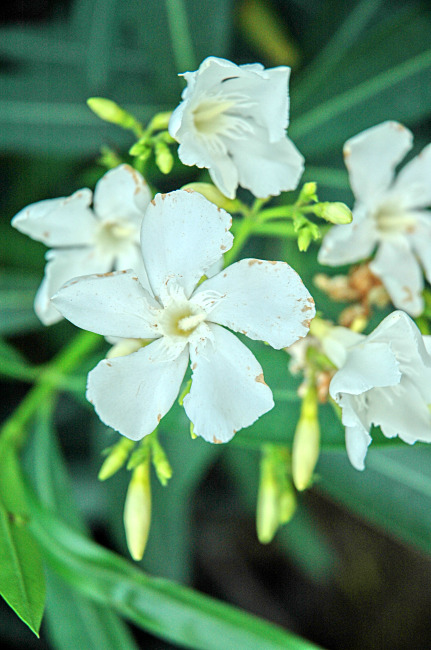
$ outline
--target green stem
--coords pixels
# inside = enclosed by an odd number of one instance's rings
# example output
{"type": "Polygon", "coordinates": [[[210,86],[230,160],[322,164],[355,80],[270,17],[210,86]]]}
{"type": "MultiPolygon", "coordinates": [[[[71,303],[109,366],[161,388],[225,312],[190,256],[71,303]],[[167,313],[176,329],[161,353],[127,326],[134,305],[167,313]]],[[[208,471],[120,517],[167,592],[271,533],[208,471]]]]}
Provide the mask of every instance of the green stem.
{"type": "Polygon", "coordinates": [[[294,213],[298,208],[294,205],[289,205],[285,206],[278,206],[270,208],[263,210],[260,214],[260,220],[263,222],[269,219],[273,219],[286,218],[292,217],[294,213]]]}
{"type": "Polygon", "coordinates": [[[253,232],[256,225],[254,220],[251,216],[245,217],[240,221],[236,231],[233,246],[224,256],[225,266],[227,266],[234,262],[240,252],[253,232]]]}
{"type": "Polygon", "coordinates": [[[166,0],[165,2],[171,41],[176,68],[180,71],[193,70],[197,67],[192,38],[189,27],[186,6],[183,0],[166,0]]]}
{"type": "Polygon", "coordinates": [[[292,224],[290,223],[265,223],[261,224],[256,224],[253,230],[254,234],[263,236],[290,238],[296,239],[297,235],[292,224]]]}
{"type": "Polygon", "coordinates": [[[98,346],[101,340],[100,336],[87,332],[81,332],[73,339],[69,345],[65,346],[48,366],[41,372],[36,384],[27,394],[14,412],[3,425],[0,431],[0,440],[4,443],[12,443],[19,446],[24,442],[24,428],[40,405],[45,402],[58,387],[58,377],[71,371],[78,365],[87,354],[98,346]]]}

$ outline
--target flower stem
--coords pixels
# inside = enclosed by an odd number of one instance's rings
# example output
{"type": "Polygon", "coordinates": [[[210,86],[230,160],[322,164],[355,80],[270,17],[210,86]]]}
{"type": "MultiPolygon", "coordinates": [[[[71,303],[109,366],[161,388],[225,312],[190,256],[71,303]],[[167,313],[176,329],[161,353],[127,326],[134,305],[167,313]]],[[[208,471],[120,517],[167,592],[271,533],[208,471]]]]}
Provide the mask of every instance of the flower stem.
{"type": "Polygon", "coordinates": [[[24,430],[26,425],[37,410],[41,403],[45,402],[58,387],[58,380],[61,376],[70,372],[78,365],[86,355],[100,344],[101,337],[89,332],[81,332],[72,340],[70,344],[64,347],[54,359],[40,374],[35,385],[30,390],[11,416],[5,422],[0,430],[0,440],[4,443],[12,443],[19,447],[24,441],[24,430]]]}

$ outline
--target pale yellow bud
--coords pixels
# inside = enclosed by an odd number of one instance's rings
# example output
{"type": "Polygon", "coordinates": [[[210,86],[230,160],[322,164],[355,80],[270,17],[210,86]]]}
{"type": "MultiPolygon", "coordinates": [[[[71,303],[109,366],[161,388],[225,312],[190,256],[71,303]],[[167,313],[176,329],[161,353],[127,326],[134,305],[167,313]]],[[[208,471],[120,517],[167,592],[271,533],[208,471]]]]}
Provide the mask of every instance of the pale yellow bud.
{"type": "Polygon", "coordinates": [[[172,112],[162,112],[155,115],[151,120],[149,127],[150,131],[155,131],[164,130],[168,128],[169,122],[172,112]]]}
{"type": "Polygon", "coordinates": [[[135,468],[130,481],[126,497],[124,512],[124,523],[127,543],[129,551],[133,559],[137,561],[142,560],[147,542],[151,523],[151,498],[150,467],[149,456],[146,461],[135,468]]]}
{"type": "Polygon", "coordinates": [[[280,522],[279,511],[279,489],[274,470],[272,455],[266,452],[261,461],[260,470],[260,480],[258,494],[256,513],[256,528],[259,541],[263,544],[267,544],[271,542],[278,528],[280,522]]]}
{"type": "Polygon", "coordinates": [[[317,201],[317,184],[314,182],[306,182],[303,186],[300,192],[299,197],[297,203],[300,204],[307,204],[311,201],[317,201]]]}
{"type": "Polygon", "coordinates": [[[126,129],[138,132],[142,129],[142,125],[129,113],[113,101],[106,98],[96,97],[87,99],[87,104],[92,111],[100,118],[108,122],[113,123],[126,129]]]}
{"type": "Polygon", "coordinates": [[[286,481],[284,488],[281,493],[279,499],[279,524],[285,524],[291,520],[296,510],[297,503],[296,494],[294,490],[293,486],[290,482],[286,481]]]}
{"type": "Polygon", "coordinates": [[[352,213],[348,206],[340,202],[329,202],[327,203],[322,203],[316,206],[316,214],[330,223],[342,225],[350,223],[352,220],[352,213]]]}
{"type": "Polygon", "coordinates": [[[310,485],[318,458],[320,449],[320,431],[318,419],[317,393],[315,386],[309,386],[302,402],[300,417],[296,428],[293,445],[292,454],[292,476],[295,487],[300,491],[304,490],[310,485]]]}
{"type": "Polygon", "coordinates": [[[172,169],[174,162],[172,154],[167,144],[161,141],[158,141],[155,146],[155,156],[156,164],[160,171],[164,174],[169,174],[172,169]]]}
{"type": "Polygon", "coordinates": [[[155,435],[154,435],[152,439],[152,458],[153,464],[157,474],[158,479],[163,486],[166,486],[168,481],[172,476],[172,468],[170,464],[163,448],[155,435]]]}
{"type": "Polygon", "coordinates": [[[312,239],[312,233],[310,229],[306,227],[302,228],[301,228],[298,234],[298,247],[301,252],[303,252],[307,251],[312,239]]]}
{"type": "Polygon", "coordinates": [[[125,463],[129,455],[135,444],[135,442],[126,438],[122,438],[119,442],[112,447],[103,463],[98,475],[99,480],[103,481],[114,475],[125,463]]]}
{"type": "Polygon", "coordinates": [[[232,214],[241,210],[241,203],[236,199],[230,199],[221,193],[219,189],[210,183],[204,183],[197,182],[185,185],[180,189],[197,191],[218,207],[223,209],[232,214]]]}

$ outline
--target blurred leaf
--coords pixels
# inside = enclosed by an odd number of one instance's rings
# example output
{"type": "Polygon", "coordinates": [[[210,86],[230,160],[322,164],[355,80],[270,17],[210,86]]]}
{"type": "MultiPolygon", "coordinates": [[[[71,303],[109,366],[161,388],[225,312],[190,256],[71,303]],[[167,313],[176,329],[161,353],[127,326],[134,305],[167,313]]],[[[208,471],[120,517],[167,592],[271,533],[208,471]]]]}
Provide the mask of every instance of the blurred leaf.
{"type": "Polygon", "coordinates": [[[0,442],[0,593],[13,610],[29,627],[38,636],[45,603],[45,581],[39,549],[29,530],[29,511],[25,495],[20,468],[15,449],[9,444],[4,442],[4,435],[0,442]]]}
{"type": "Polygon", "coordinates": [[[43,327],[34,312],[33,305],[34,299],[39,283],[39,281],[33,275],[26,272],[16,271],[5,271],[3,270],[0,275],[0,335],[10,335],[18,332],[35,330],[43,327]]]}
{"type": "Polygon", "coordinates": [[[248,650],[297,649],[316,648],[313,644],[264,621],[226,604],[164,579],[151,578],[134,568],[130,563],[92,542],[64,524],[34,501],[33,506],[38,518],[32,524],[32,528],[44,551],[44,555],[56,572],[77,589],[93,600],[110,606],[136,624],[160,637],[191,648],[219,650],[221,638],[225,650],[244,648],[248,650]]]}
{"type": "Polygon", "coordinates": [[[342,457],[328,453],[323,455],[318,465],[318,472],[321,477],[320,487],[335,499],[380,528],[405,542],[413,544],[427,553],[431,553],[431,449],[424,445],[417,445],[413,448],[405,444],[397,449],[378,450],[373,441],[367,455],[365,471],[360,472],[352,468],[346,456],[342,457]]]}
{"type": "MultiPolygon", "coordinates": [[[[47,572],[47,604],[45,617],[49,635],[58,650],[74,650],[78,648],[99,650],[134,650],[136,646],[127,627],[110,608],[92,601],[75,591],[48,567],[47,572]]],[[[40,499],[77,531],[86,532],[86,528],[74,501],[72,486],[67,473],[53,427],[52,414],[52,405],[45,403],[38,413],[34,425],[34,434],[27,454],[30,470],[40,499]]]]}

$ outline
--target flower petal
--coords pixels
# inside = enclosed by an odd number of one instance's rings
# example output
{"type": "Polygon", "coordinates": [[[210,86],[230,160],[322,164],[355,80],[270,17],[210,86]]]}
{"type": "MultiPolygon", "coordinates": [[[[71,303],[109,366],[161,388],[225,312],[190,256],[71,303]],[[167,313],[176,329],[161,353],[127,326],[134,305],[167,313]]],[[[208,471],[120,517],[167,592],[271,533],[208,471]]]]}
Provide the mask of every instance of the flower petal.
{"type": "Polygon", "coordinates": [[[345,427],[345,438],[347,454],[351,463],[356,469],[361,471],[365,469],[365,458],[367,453],[368,447],[372,441],[372,439],[368,432],[361,426],[359,425],[355,427],[345,427]]]}
{"type": "Polygon", "coordinates": [[[427,211],[416,212],[417,219],[412,233],[409,234],[409,238],[415,251],[419,258],[428,281],[431,282],[431,212],[427,211]]]}
{"type": "Polygon", "coordinates": [[[151,294],[152,293],[142,255],[141,247],[131,243],[127,250],[118,255],[115,261],[115,270],[124,270],[131,269],[135,272],[139,279],[139,281],[143,288],[151,294]]]}
{"type": "Polygon", "coordinates": [[[296,188],[304,169],[304,158],[289,138],[284,137],[276,142],[269,142],[267,137],[262,128],[255,126],[255,134],[249,138],[236,140],[224,138],[228,143],[228,147],[234,162],[238,169],[240,185],[250,190],[255,196],[263,198],[278,195],[282,191],[292,190],[296,188]]]}
{"type": "Polygon", "coordinates": [[[422,295],[423,285],[423,275],[418,262],[411,250],[408,241],[403,237],[399,237],[395,240],[383,241],[380,245],[375,258],[370,265],[370,271],[379,277],[387,290],[395,307],[402,309],[412,316],[417,316],[422,313],[424,306],[422,295]]]}
{"type": "Polygon", "coordinates": [[[337,400],[337,395],[343,393],[358,395],[376,387],[383,387],[392,386],[400,382],[401,374],[396,356],[387,343],[380,343],[366,340],[349,349],[344,365],[336,372],[330,383],[330,395],[337,400]]]}
{"type": "Polygon", "coordinates": [[[212,291],[220,294],[224,297],[217,302],[209,315],[208,320],[242,333],[252,339],[263,340],[278,349],[286,347],[307,334],[309,327],[309,322],[315,315],[314,302],[298,275],[290,266],[283,262],[272,262],[253,259],[245,259],[233,264],[217,275],[201,284],[193,295],[198,297],[201,292],[212,291]]]}
{"type": "Polygon", "coordinates": [[[365,205],[355,207],[353,214],[353,220],[350,224],[344,225],[336,225],[332,227],[323,239],[318,255],[318,260],[320,264],[332,266],[339,266],[361,260],[370,256],[377,242],[377,235],[373,218],[368,218],[365,205]]]}
{"type": "Polygon", "coordinates": [[[230,215],[210,202],[197,192],[179,190],[168,194],[158,194],[149,205],[142,225],[141,240],[143,256],[150,284],[156,296],[167,279],[174,279],[184,289],[188,298],[200,279],[213,264],[218,261],[225,251],[232,247],[233,238],[229,230],[231,223],[230,215]]]}
{"type": "Polygon", "coordinates": [[[37,315],[44,325],[51,325],[62,320],[62,315],[56,308],[50,298],[62,287],[64,283],[79,275],[91,274],[97,271],[103,273],[111,270],[113,261],[111,256],[103,256],[91,247],[82,249],[72,249],[68,250],[56,249],[47,252],[46,257],[47,261],[44,278],[35,298],[34,308],[37,315]]]}
{"type": "Polygon", "coordinates": [[[128,165],[123,164],[107,172],[97,183],[94,194],[94,210],[97,216],[103,220],[127,218],[133,221],[140,226],[145,210],[151,199],[151,193],[146,182],[139,172],[128,165]]]}
{"type": "Polygon", "coordinates": [[[134,271],[128,270],[80,277],[70,281],[60,289],[53,299],[54,305],[66,318],[79,327],[107,336],[112,336],[124,338],[157,338],[158,334],[155,310],[160,310],[160,306],[140,284],[134,271]]]}
{"type": "Polygon", "coordinates": [[[191,358],[193,374],[191,391],[184,399],[184,409],[194,425],[194,432],[210,442],[227,442],[233,437],[237,430],[250,425],[274,406],[271,390],[264,382],[261,366],[250,351],[231,333],[216,325],[210,325],[214,338],[213,342],[207,340],[205,346],[197,351],[191,350],[191,358]]]}
{"type": "Polygon", "coordinates": [[[89,206],[92,198],[92,192],[85,188],[78,191],[69,197],[45,200],[30,205],[19,212],[12,220],[12,226],[34,239],[52,247],[71,247],[94,244],[97,222],[89,206]]]}
{"type": "Polygon", "coordinates": [[[386,192],[393,180],[395,168],[411,148],[413,137],[410,131],[400,124],[393,121],[387,121],[364,131],[346,142],[344,148],[345,163],[349,173],[351,186],[356,197],[368,205],[373,205],[376,199],[386,192]]]}
{"type": "Polygon", "coordinates": [[[87,399],[94,404],[97,413],[102,421],[132,440],[138,440],[154,431],[161,419],[169,411],[177,396],[188,364],[188,353],[186,349],[174,360],[168,362],[163,359],[163,340],[159,339],[138,351],[127,356],[103,360],[88,374],[87,399]]]}
{"type": "Polygon", "coordinates": [[[423,149],[421,153],[404,166],[398,175],[393,187],[393,193],[402,196],[404,205],[410,208],[421,208],[431,206],[431,143],[423,149]]]}

